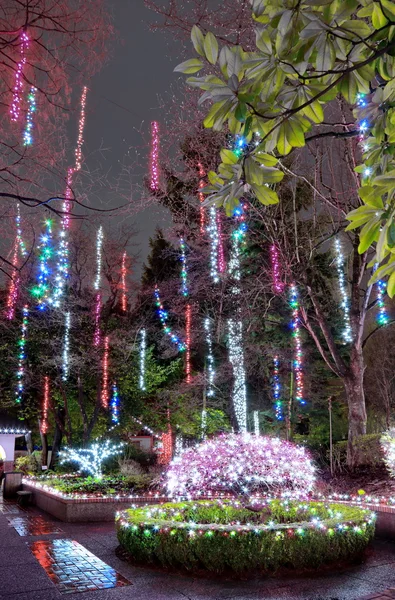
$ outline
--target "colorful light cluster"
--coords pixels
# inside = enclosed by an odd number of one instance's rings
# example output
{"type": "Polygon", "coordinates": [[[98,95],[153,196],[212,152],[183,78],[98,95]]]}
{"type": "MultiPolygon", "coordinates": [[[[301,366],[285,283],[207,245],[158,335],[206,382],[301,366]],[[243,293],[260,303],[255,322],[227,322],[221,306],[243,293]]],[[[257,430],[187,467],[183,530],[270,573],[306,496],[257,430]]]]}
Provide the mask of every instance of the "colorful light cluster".
{"type": "Polygon", "coordinates": [[[142,391],[146,390],[145,380],[146,362],[146,330],[142,329],[140,332],[140,365],[139,382],[139,386],[142,391]]]}
{"type": "Polygon", "coordinates": [[[102,380],[101,401],[102,406],[105,410],[108,408],[109,398],[108,386],[109,382],[108,366],[109,360],[109,336],[104,337],[104,350],[103,354],[102,375],[102,380]]]}
{"type": "Polygon", "coordinates": [[[191,327],[192,313],[191,304],[186,305],[186,325],[185,330],[186,336],[186,340],[185,344],[186,348],[185,363],[186,379],[186,383],[191,384],[191,327]]]}
{"type": "Polygon", "coordinates": [[[384,326],[388,324],[389,319],[386,311],[385,300],[384,300],[386,293],[386,289],[387,285],[385,281],[379,280],[376,285],[377,291],[377,298],[378,312],[377,321],[380,326],[384,326]]]}
{"type": "Polygon", "coordinates": [[[275,415],[277,420],[283,420],[284,416],[283,413],[283,409],[281,397],[281,389],[279,371],[279,359],[276,354],[273,359],[273,366],[274,364],[273,373],[273,393],[274,401],[275,415]]]}
{"type": "Polygon", "coordinates": [[[28,322],[29,310],[28,305],[24,305],[22,312],[21,336],[18,342],[18,348],[19,352],[18,357],[18,368],[16,376],[17,378],[16,399],[15,400],[16,404],[21,404],[22,402],[24,390],[24,380],[26,356],[26,339],[28,327],[28,322]]]}
{"type": "Polygon", "coordinates": [[[172,342],[177,345],[179,351],[186,351],[186,346],[180,339],[180,338],[173,333],[167,323],[168,315],[167,311],[165,310],[160,298],[159,288],[155,286],[154,294],[157,310],[158,315],[163,327],[163,329],[166,335],[169,336],[172,342]]]}
{"type": "Polygon", "coordinates": [[[13,97],[10,109],[11,121],[16,122],[20,117],[22,101],[22,93],[24,85],[24,69],[26,62],[26,55],[29,45],[29,37],[25,31],[23,31],[20,36],[20,57],[17,65],[13,90],[13,97]]]}
{"type": "Polygon", "coordinates": [[[44,385],[43,404],[42,408],[41,433],[46,434],[49,428],[48,416],[49,406],[49,377],[45,375],[44,380],[44,385]]]}
{"type": "Polygon", "coordinates": [[[210,252],[210,273],[214,283],[219,283],[218,268],[218,253],[219,239],[215,207],[211,206],[209,209],[209,223],[207,229],[208,235],[209,233],[211,247],[210,252]]]}
{"type": "Polygon", "coordinates": [[[189,293],[187,277],[187,270],[186,251],[186,247],[183,237],[180,240],[180,246],[181,276],[181,291],[182,295],[186,297],[189,293]]]}
{"type": "Polygon", "coordinates": [[[26,123],[24,132],[23,137],[23,144],[26,146],[31,145],[33,142],[32,132],[33,128],[33,122],[34,114],[36,110],[36,95],[37,89],[33,86],[32,86],[28,95],[28,108],[26,118],[26,123]]]}
{"type": "Polygon", "coordinates": [[[214,382],[215,376],[214,364],[213,345],[212,335],[211,320],[207,317],[204,321],[204,326],[206,333],[207,355],[207,361],[206,361],[208,377],[207,386],[207,396],[212,398],[215,394],[214,382]]]}
{"type": "Polygon", "coordinates": [[[123,443],[113,444],[110,440],[106,439],[103,443],[95,442],[88,448],[77,449],[69,447],[65,447],[60,453],[59,451],[60,464],[75,462],[79,465],[79,472],[88,473],[97,479],[102,479],[102,469],[104,461],[109,457],[113,457],[122,453],[124,445],[123,443]]]}
{"type": "MultiPolygon", "coordinates": [[[[368,144],[367,137],[369,133],[369,124],[366,119],[362,119],[359,123],[359,129],[360,133],[359,138],[359,142],[361,143],[362,149],[364,152],[368,150],[369,146],[368,144]]],[[[358,93],[356,103],[359,108],[365,108],[368,104],[366,98],[366,94],[362,93],[358,93]]],[[[365,167],[363,174],[364,177],[369,177],[372,173],[371,167],[365,167]]]]}
{"type": "Polygon", "coordinates": [[[247,400],[246,379],[244,361],[242,322],[241,320],[228,319],[228,338],[229,358],[233,371],[233,378],[232,401],[239,432],[247,432],[247,400]]]}
{"type": "Polygon", "coordinates": [[[183,451],[182,456],[174,459],[166,472],[166,488],[171,496],[197,497],[211,493],[227,492],[240,493],[248,493],[264,490],[281,490],[290,489],[308,491],[312,489],[315,479],[315,467],[306,449],[280,439],[243,433],[244,434],[224,434],[204,442],[197,446],[183,451]]]}
{"type": "Polygon", "coordinates": [[[121,275],[121,308],[123,312],[127,312],[127,293],[126,278],[127,270],[126,265],[127,255],[126,250],[123,254],[122,258],[121,275]]]}
{"type": "Polygon", "coordinates": [[[62,377],[63,381],[67,381],[69,373],[70,344],[71,313],[66,311],[65,315],[64,336],[63,344],[62,367],[62,377]]]}
{"type": "Polygon", "coordinates": [[[254,430],[254,434],[258,436],[260,435],[260,426],[259,411],[255,410],[254,412],[253,410],[253,420],[254,430]]]}
{"type": "Polygon", "coordinates": [[[32,294],[37,300],[39,309],[43,310],[47,307],[50,290],[50,276],[51,270],[49,265],[53,255],[52,234],[52,222],[50,219],[46,219],[45,224],[45,232],[41,237],[39,249],[39,267],[37,277],[37,285],[32,290],[32,294]]]}
{"type": "Polygon", "coordinates": [[[155,191],[159,190],[159,125],[157,121],[153,121],[151,124],[151,163],[150,167],[151,175],[150,186],[151,190],[155,191]]]}
{"type": "Polygon", "coordinates": [[[75,165],[74,170],[77,171],[81,170],[82,152],[82,147],[84,140],[83,138],[85,122],[86,99],[87,93],[87,87],[84,85],[83,89],[80,102],[80,115],[78,127],[78,131],[77,142],[75,152],[75,165]]]}
{"type": "Polygon", "coordinates": [[[345,344],[352,342],[352,335],[350,317],[350,310],[345,271],[345,261],[341,245],[340,240],[336,239],[334,243],[335,249],[335,260],[338,276],[339,287],[341,299],[340,305],[343,312],[344,322],[344,327],[342,335],[345,344]]]}
{"type": "Polygon", "coordinates": [[[303,379],[303,371],[302,360],[303,356],[302,351],[300,325],[300,310],[298,289],[295,284],[292,284],[290,288],[291,297],[290,299],[290,303],[292,310],[292,335],[294,339],[294,352],[293,369],[295,380],[295,397],[298,403],[302,405],[306,403],[304,398],[303,379]]]}
{"type": "Polygon", "coordinates": [[[112,394],[110,406],[111,410],[111,418],[112,422],[116,425],[119,424],[120,403],[118,390],[116,382],[114,382],[112,386],[112,394]]]}
{"type": "MultiPolygon", "coordinates": [[[[200,204],[200,233],[204,234],[205,230],[206,217],[205,210],[203,204],[205,197],[203,192],[199,191],[198,196],[200,204]]],[[[205,187],[204,176],[205,176],[205,172],[202,164],[199,161],[198,165],[199,173],[200,180],[199,178],[199,190],[205,187]]]]}
{"type": "Polygon", "coordinates": [[[272,272],[273,290],[276,294],[282,293],[284,289],[284,284],[281,277],[281,270],[278,249],[276,245],[272,244],[270,248],[270,252],[272,268],[272,272]]]}

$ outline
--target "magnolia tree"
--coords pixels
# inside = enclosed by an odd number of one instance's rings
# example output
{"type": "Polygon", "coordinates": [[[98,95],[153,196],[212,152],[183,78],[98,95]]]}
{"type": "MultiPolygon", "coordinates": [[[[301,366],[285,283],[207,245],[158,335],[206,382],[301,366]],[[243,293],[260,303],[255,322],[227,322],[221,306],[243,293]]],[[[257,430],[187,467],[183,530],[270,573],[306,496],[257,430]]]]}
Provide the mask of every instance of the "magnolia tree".
{"type": "MultiPolygon", "coordinates": [[[[336,1],[315,2],[309,0],[294,2],[252,0],[252,17],[256,32],[256,47],[251,51],[250,46],[219,42],[214,34],[193,26],[191,37],[197,56],[179,65],[176,70],[188,74],[188,84],[204,91],[199,102],[212,101],[203,125],[216,131],[225,129],[246,139],[245,151],[237,155],[226,148],[221,149],[221,162],[217,171],[208,172],[208,204],[222,205],[230,216],[247,190],[266,208],[278,203],[277,185],[286,175],[291,177],[288,155],[305,146],[312,150],[305,162],[314,161],[314,167],[304,179],[312,188],[315,196],[332,211],[330,218],[338,221],[338,230],[345,226],[343,219],[347,216],[350,222],[350,339],[347,356],[333,337],[333,331],[325,316],[319,296],[309,281],[301,279],[308,307],[301,307],[306,326],[328,366],[343,380],[349,406],[349,433],[348,462],[352,466],[357,459],[355,439],[366,432],[366,414],[363,384],[364,363],[363,354],[364,328],[372,282],[389,275],[388,290],[391,297],[395,292],[395,263],[392,259],[395,235],[395,144],[395,129],[392,103],[395,98],[395,41],[393,31],[395,20],[395,5],[388,0],[378,3],[368,0],[343,6],[336,1]],[[344,156],[336,162],[322,159],[323,142],[329,140],[344,141],[344,156]],[[328,173],[333,176],[335,187],[329,191],[328,173]],[[340,173],[343,162],[348,170],[346,178],[340,173]],[[361,286],[370,276],[371,280],[361,294],[361,286]],[[339,206],[339,198],[352,201],[339,206]],[[359,241],[353,232],[360,227],[359,241]],[[312,307],[313,317],[309,319],[308,308],[312,307]],[[380,267],[373,273],[372,268],[377,262],[380,267]],[[315,185],[310,184],[313,171],[315,185]]],[[[334,234],[330,230],[322,232],[322,240],[334,234]]]]}
{"type": "Polygon", "coordinates": [[[189,496],[196,497],[216,492],[235,492],[250,493],[256,491],[274,490],[278,491],[290,489],[311,491],[315,478],[315,469],[306,449],[276,438],[264,437],[248,434],[225,434],[185,451],[171,463],[166,473],[166,487],[171,496],[189,496]]]}

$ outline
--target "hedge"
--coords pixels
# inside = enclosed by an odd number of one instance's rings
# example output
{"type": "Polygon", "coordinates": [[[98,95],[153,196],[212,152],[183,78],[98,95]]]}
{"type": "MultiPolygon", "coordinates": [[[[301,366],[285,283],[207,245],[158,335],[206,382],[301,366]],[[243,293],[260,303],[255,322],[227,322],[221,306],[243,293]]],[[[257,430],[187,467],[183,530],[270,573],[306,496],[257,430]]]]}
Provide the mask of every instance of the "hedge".
{"type": "Polygon", "coordinates": [[[195,501],[167,504],[127,510],[117,514],[116,519],[118,539],[121,545],[136,562],[148,564],[157,564],[168,567],[195,570],[203,569],[219,573],[231,571],[238,574],[253,571],[272,573],[281,567],[297,569],[316,568],[326,564],[353,560],[361,555],[374,535],[374,513],[368,510],[339,504],[269,499],[256,508],[243,506],[238,501],[195,501]]]}

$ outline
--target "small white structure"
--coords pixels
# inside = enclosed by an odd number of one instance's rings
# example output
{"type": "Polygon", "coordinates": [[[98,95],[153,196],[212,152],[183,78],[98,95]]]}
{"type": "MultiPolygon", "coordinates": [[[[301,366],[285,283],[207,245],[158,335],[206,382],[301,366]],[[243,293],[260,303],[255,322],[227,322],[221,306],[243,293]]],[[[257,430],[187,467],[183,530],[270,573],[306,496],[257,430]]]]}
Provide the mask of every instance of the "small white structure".
{"type": "Polygon", "coordinates": [[[20,422],[2,413],[0,415],[0,460],[4,461],[4,471],[11,471],[14,467],[15,445],[15,439],[26,435],[30,431],[20,426],[20,422]]]}

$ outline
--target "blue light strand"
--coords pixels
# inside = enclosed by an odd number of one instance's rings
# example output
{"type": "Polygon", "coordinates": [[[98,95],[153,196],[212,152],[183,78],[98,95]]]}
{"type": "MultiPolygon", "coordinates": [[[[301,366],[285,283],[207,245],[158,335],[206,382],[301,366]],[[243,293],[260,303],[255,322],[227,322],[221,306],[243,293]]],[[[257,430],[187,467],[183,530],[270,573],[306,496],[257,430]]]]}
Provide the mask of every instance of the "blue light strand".
{"type": "Polygon", "coordinates": [[[281,388],[279,372],[279,359],[276,354],[273,359],[273,366],[274,364],[273,373],[273,392],[274,402],[275,416],[277,420],[284,420],[283,409],[283,405],[281,397],[281,388]]]}
{"type": "Polygon", "coordinates": [[[51,271],[50,266],[50,262],[53,256],[52,233],[52,221],[48,218],[45,222],[45,232],[41,237],[41,243],[39,247],[39,267],[37,277],[37,285],[32,290],[32,295],[38,300],[38,307],[40,310],[44,310],[48,304],[50,289],[50,280],[49,282],[51,271]]]}
{"type": "MultiPolygon", "coordinates": [[[[370,125],[366,119],[362,119],[359,123],[359,129],[360,133],[359,140],[362,146],[363,153],[369,149],[369,145],[367,141],[367,137],[369,132],[370,125]]],[[[366,98],[366,94],[361,93],[357,93],[356,103],[359,108],[365,108],[368,104],[366,98]]],[[[363,174],[364,177],[370,177],[372,174],[372,167],[365,167],[363,174]]]]}
{"type": "Polygon", "coordinates": [[[387,313],[384,299],[386,294],[386,289],[387,285],[385,281],[379,280],[376,285],[377,291],[377,301],[378,309],[377,321],[380,326],[384,326],[388,324],[389,319],[387,313]]]}
{"type": "Polygon", "coordinates": [[[146,361],[146,329],[142,329],[140,332],[140,367],[139,382],[139,386],[140,390],[145,391],[146,389],[145,381],[146,361]]]}
{"type": "Polygon", "coordinates": [[[32,132],[33,128],[33,117],[36,110],[36,93],[37,89],[33,86],[31,86],[28,96],[28,108],[26,118],[26,122],[25,129],[23,135],[23,145],[28,146],[32,144],[33,142],[32,132]]]}
{"type": "Polygon", "coordinates": [[[179,351],[186,351],[186,345],[181,341],[179,337],[172,332],[171,328],[167,325],[168,313],[164,308],[160,298],[159,288],[155,286],[154,295],[157,308],[157,312],[163,328],[164,333],[168,336],[175,345],[177,345],[179,351]]]}
{"type": "Polygon", "coordinates": [[[120,402],[118,390],[116,382],[114,382],[112,386],[112,395],[110,404],[111,412],[111,419],[112,423],[117,424],[119,424],[120,402]]]}
{"type": "Polygon", "coordinates": [[[184,297],[186,297],[189,295],[189,291],[187,277],[187,270],[186,251],[186,247],[183,237],[180,240],[180,247],[181,253],[180,260],[182,264],[181,269],[181,292],[184,297]]]}
{"type": "Polygon", "coordinates": [[[20,339],[18,343],[19,348],[18,363],[18,368],[16,376],[17,377],[16,396],[15,400],[16,404],[21,404],[22,402],[24,390],[24,379],[25,371],[26,353],[25,349],[28,326],[28,322],[29,310],[28,305],[24,305],[22,312],[22,316],[21,335],[20,339]]]}

